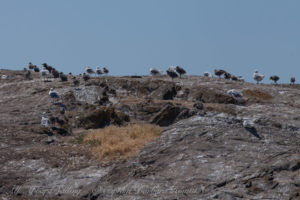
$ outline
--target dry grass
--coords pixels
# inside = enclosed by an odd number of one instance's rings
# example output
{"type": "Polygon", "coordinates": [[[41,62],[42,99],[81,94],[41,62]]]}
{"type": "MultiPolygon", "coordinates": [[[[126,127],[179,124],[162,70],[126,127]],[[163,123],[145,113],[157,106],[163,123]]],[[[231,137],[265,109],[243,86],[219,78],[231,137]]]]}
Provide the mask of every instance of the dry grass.
{"type": "Polygon", "coordinates": [[[158,138],[163,130],[161,127],[155,125],[145,124],[136,124],[123,127],[110,126],[103,129],[96,130],[84,137],[83,142],[90,145],[92,153],[97,157],[104,161],[115,161],[129,157],[137,155],[144,146],[148,143],[158,138]]]}
{"type": "Polygon", "coordinates": [[[252,90],[248,89],[244,91],[243,90],[243,95],[247,97],[254,98],[258,100],[263,100],[267,101],[273,99],[273,96],[270,94],[264,91],[256,90],[252,90]]]}

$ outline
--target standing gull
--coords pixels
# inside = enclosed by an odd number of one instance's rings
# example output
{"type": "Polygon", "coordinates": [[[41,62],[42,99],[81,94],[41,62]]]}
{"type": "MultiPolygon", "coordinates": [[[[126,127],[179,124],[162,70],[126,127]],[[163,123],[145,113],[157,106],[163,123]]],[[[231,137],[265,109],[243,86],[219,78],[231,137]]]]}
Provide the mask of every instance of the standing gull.
{"type": "Polygon", "coordinates": [[[105,67],[104,66],[102,70],[104,74],[108,74],[109,72],[109,70],[105,67]]]}
{"type": "Polygon", "coordinates": [[[226,73],[226,71],[221,69],[222,70],[215,69],[214,72],[214,74],[220,78],[222,75],[226,73]]]}
{"type": "Polygon", "coordinates": [[[296,79],[294,78],[296,77],[291,77],[290,80],[291,84],[294,84],[296,79]]]}
{"type": "Polygon", "coordinates": [[[44,78],[44,82],[48,81],[48,78],[49,72],[44,66],[43,68],[40,72],[43,78],[44,78]]]}
{"type": "Polygon", "coordinates": [[[178,77],[178,74],[176,72],[174,67],[170,67],[166,72],[168,73],[166,74],[172,78],[172,82],[173,80],[173,79],[178,77]]]}
{"type": "Polygon", "coordinates": [[[261,74],[257,71],[259,70],[255,70],[254,74],[253,75],[254,80],[258,81],[257,82],[257,84],[260,84],[258,83],[264,79],[264,75],[261,74]]]}
{"type": "Polygon", "coordinates": [[[179,74],[180,78],[182,77],[180,76],[186,74],[185,68],[184,70],[182,67],[178,66],[177,65],[175,69],[178,74],[179,74]]]}
{"type": "Polygon", "coordinates": [[[277,81],[281,78],[279,76],[275,75],[273,76],[272,77],[271,75],[270,80],[274,81],[275,84],[277,84],[277,81]]]}
{"type": "Polygon", "coordinates": [[[46,117],[46,113],[44,112],[42,113],[41,126],[45,127],[49,127],[50,126],[50,122],[48,118],[46,117]]]}
{"type": "Polygon", "coordinates": [[[91,67],[87,66],[85,68],[86,73],[89,74],[94,74],[95,73],[93,69],[91,67]]]}
{"type": "Polygon", "coordinates": [[[99,76],[103,74],[104,74],[103,70],[99,67],[96,67],[96,74],[99,76]]]}

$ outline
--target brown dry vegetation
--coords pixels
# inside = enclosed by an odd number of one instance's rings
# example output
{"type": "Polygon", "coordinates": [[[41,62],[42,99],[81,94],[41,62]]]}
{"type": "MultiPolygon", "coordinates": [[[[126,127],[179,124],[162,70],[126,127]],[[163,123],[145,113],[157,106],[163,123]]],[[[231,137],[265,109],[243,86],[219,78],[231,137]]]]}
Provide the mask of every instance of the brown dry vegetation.
{"type": "Polygon", "coordinates": [[[164,128],[155,125],[147,124],[134,124],[123,127],[110,126],[103,129],[99,129],[92,132],[85,137],[84,136],[83,142],[87,144],[91,145],[92,154],[101,159],[107,161],[115,161],[129,157],[137,155],[144,146],[148,143],[158,138],[164,128]]]}
{"type": "Polygon", "coordinates": [[[243,95],[250,98],[255,98],[253,99],[264,101],[268,101],[274,98],[273,97],[273,96],[267,92],[255,89],[256,90],[252,90],[248,89],[243,91],[243,95]]]}
{"type": "Polygon", "coordinates": [[[226,113],[232,115],[237,115],[237,113],[233,106],[225,104],[211,103],[208,103],[204,104],[204,106],[205,110],[210,111],[216,111],[222,113],[226,113]]]}

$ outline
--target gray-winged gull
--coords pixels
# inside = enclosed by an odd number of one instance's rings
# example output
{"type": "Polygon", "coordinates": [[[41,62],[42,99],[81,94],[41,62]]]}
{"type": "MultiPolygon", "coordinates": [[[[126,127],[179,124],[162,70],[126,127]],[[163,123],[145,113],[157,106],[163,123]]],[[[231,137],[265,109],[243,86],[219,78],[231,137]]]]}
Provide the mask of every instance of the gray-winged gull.
{"type": "Polygon", "coordinates": [[[208,77],[212,77],[212,74],[209,72],[205,72],[204,71],[203,76],[208,77]]]}
{"type": "Polygon", "coordinates": [[[259,70],[255,70],[254,74],[253,75],[253,79],[257,81],[257,84],[264,79],[264,75],[261,74],[257,71],[259,70]]]}
{"type": "Polygon", "coordinates": [[[94,74],[95,73],[93,69],[91,67],[87,66],[85,68],[85,72],[88,74],[94,74]]]}
{"type": "Polygon", "coordinates": [[[41,126],[45,127],[49,127],[50,126],[50,122],[48,118],[46,117],[46,113],[44,112],[42,113],[41,126]]]}
{"type": "Polygon", "coordinates": [[[59,93],[53,90],[55,89],[51,88],[49,92],[49,95],[51,99],[53,99],[54,102],[54,99],[59,99],[60,97],[59,93]]]}
{"type": "Polygon", "coordinates": [[[96,67],[96,73],[98,76],[104,74],[103,70],[99,67],[96,67]]]}
{"type": "Polygon", "coordinates": [[[249,120],[248,118],[244,118],[242,121],[243,123],[243,127],[249,132],[256,137],[260,139],[261,139],[261,138],[257,132],[257,131],[254,125],[253,121],[249,120]]]}
{"type": "Polygon", "coordinates": [[[173,82],[173,79],[179,77],[175,69],[176,68],[172,66],[167,70],[166,71],[169,77],[170,76],[172,79],[173,82]]]}

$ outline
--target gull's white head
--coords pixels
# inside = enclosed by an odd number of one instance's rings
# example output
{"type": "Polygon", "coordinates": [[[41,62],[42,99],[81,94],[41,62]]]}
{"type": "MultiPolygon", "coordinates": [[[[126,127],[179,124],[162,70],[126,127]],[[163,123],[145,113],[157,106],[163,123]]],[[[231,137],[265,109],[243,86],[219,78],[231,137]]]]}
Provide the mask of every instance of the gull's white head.
{"type": "Polygon", "coordinates": [[[243,125],[244,127],[248,127],[250,124],[250,122],[248,118],[244,118],[242,119],[243,125]]]}

